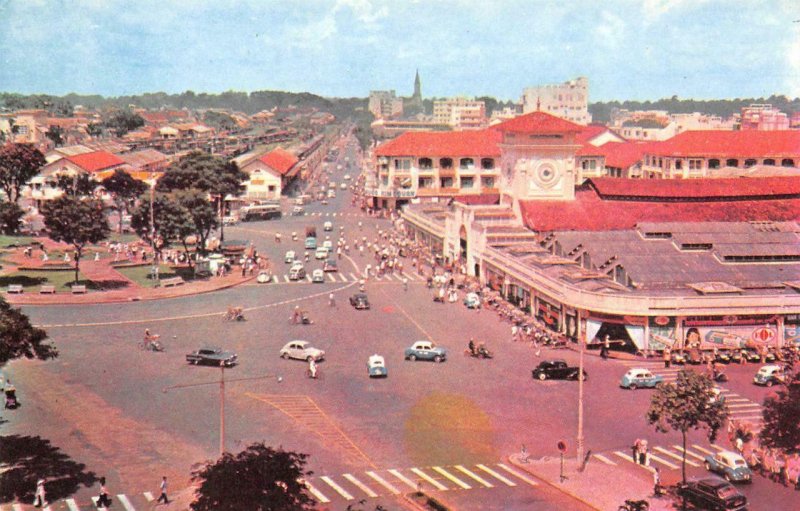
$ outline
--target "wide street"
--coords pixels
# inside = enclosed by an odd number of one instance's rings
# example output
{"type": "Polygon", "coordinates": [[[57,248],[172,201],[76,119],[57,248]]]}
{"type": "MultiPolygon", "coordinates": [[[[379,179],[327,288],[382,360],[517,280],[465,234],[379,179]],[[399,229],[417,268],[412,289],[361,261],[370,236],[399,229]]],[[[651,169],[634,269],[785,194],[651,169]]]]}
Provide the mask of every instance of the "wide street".
{"type": "MultiPolygon", "coordinates": [[[[98,475],[107,475],[112,493],[128,494],[132,508],[146,509],[145,491],[155,492],[161,475],[168,475],[175,490],[187,486],[191,465],[219,455],[221,369],[187,365],[184,355],[208,343],[238,353],[240,364],[225,371],[225,448],[235,452],[256,440],[309,454],[310,489],[322,508],[341,509],[361,499],[397,508],[387,497],[416,488],[417,484],[463,509],[590,509],[509,464],[505,458],[525,446],[531,458],[557,457],[556,442],[565,441],[574,457],[577,428],[577,382],[532,380],[530,371],[541,359],[557,357],[576,365],[579,354],[568,350],[540,350],[510,340],[510,325],[489,310],[473,311],[460,304],[435,304],[423,277],[412,273],[411,260],[403,260],[410,278],[407,292],[397,274],[366,282],[371,310],[354,310],[348,303],[366,264],[375,262],[353,250],[339,261],[339,272],[326,274],[326,283],[288,282],[284,253],[290,249],[301,251],[305,226],[314,224],[321,239],[329,233],[334,243],[342,225],[348,242],[365,236],[374,241],[378,229],[390,229],[390,221],[371,219],[350,203],[351,192],[338,189],[327,207],[317,202],[306,206],[306,215],[226,227],[226,239],[250,240],[272,260],[276,278],[269,284],[250,283],[219,292],[174,299],[81,307],[72,305],[25,307],[33,322],[45,327],[61,354],[54,362],[12,362],[5,371],[15,382],[24,407],[5,415],[4,434],[41,436],[98,475]],[[305,377],[305,362],[280,359],[277,351],[291,339],[305,339],[326,352],[319,381],[305,377]],[[449,351],[446,363],[404,361],[403,350],[417,340],[432,340],[449,351]],[[462,354],[470,337],[485,341],[496,356],[491,360],[473,359],[462,354]],[[166,353],[143,352],[135,347],[146,328],[161,335],[166,353]],[[389,377],[378,381],[367,378],[366,359],[376,353],[385,356],[389,377]],[[246,322],[222,322],[221,315],[230,304],[245,307],[246,322]],[[309,311],[313,325],[294,325],[289,321],[296,305],[309,311]],[[322,233],[325,220],[333,222],[334,232],[322,233]],[[330,292],[336,293],[335,307],[327,303],[330,292]],[[275,243],[275,232],[282,233],[282,243],[275,243]]],[[[625,459],[635,438],[648,438],[655,465],[675,476],[680,436],[657,433],[644,419],[651,391],[619,389],[619,378],[633,363],[587,355],[585,393],[586,445],[596,456],[589,461],[634,471],[644,470],[625,459]]],[[[739,416],[759,415],[759,404],[770,391],[749,383],[758,365],[728,368],[732,381],[724,386],[739,416]]],[[[797,500],[794,493],[760,477],[743,489],[757,509],[784,508],[797,500]]],[[[706,474],[699,458],[715,450],[701,432],[690,435],[690,475],[706,474]]],[[[339,184],[345,172],[357,177],[357,168],[346,163],[331,179],[339,184]]],[[[74,499],[85,506],[98,487],[80,491],[74,499]]],[[[675,373],[652,361],[646,365],[671,378],[675,373]]],[[[724,430],[717,443],[728,446],[724,430]]],[[[311,257],[309,270],[322,266],[311,257]]],[[[624,498],[624,481],[620,481],[620,503],[624,498]]]]}

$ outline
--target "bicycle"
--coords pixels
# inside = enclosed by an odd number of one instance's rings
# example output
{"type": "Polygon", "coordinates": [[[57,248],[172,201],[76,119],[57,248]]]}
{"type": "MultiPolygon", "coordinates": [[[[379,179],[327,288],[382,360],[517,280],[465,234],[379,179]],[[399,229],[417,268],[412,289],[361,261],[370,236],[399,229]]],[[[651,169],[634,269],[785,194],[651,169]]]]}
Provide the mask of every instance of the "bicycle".
{"type": "Polygon", "coordinates": [[[159,342],[157,338],[150,340],[143,340],[138,342],[137,346],[141,351],[165,352],[165,347],[159,342]]]}

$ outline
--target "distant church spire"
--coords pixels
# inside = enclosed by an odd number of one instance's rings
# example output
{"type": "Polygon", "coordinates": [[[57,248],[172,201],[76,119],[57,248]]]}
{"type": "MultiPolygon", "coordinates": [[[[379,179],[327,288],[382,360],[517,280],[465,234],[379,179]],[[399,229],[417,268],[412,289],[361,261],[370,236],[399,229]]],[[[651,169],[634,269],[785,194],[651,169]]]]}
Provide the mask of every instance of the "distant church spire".
{"type": "Polygon", "coordinates": [[[417,68],[414,83],[414,89],[413,98],[421,103],[422,98],[421,91],[421,81],[418,70],[417,68]]]}

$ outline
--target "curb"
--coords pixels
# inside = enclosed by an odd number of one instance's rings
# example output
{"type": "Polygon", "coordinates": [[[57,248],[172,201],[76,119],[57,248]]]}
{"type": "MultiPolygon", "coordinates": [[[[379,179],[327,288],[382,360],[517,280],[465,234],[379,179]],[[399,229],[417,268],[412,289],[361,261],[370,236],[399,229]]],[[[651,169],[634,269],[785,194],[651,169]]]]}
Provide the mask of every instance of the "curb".
{"type": "Polygon", "coordinates": [[[542,476],[530,470],[529,465],[519,463],[511,454],[506,458],[511,464],[535,477],[554,489],[572,498],[597,511],[603,511],[602,509],[597,507],[592,503],[588,501],[542,476]]]}

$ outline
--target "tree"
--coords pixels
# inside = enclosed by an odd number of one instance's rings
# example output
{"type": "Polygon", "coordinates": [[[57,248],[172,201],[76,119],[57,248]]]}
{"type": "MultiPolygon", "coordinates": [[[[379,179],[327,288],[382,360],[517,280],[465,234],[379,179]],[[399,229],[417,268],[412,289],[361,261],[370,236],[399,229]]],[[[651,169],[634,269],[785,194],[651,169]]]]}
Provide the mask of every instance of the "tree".
{"type": "Polygon", "coordinates": [[[102,127],[100,124],[96,123],[89,123],[86,128],[87,133],[91,136],[94,137],[98,137],[103,134],[102,133],[102,127]]]}
{"type": "Polygon", "coordinates": [[[8,362],[23,357],[30,359],[35,358],[41,360],[52,359],[58,357],[58,351],[52,344],[46,343],[47,335],[43,329],[32,326],[27,316],[18,308],[14,308],[4,300],[0,298],[0,368],[8,362]]]}
{"type": "Polygon", "coordinates": [[[110,193],[114,204],[114,208],[119,214],[119,232],[122,233],[123,218],[123,214],[129,212],[133,206],[136,198],[142,194],[148,189],[148,185],[144,182],[134,178],[124,170],[116,169],[113,174],[102,181],[102,185],[108,193],[110,193]]]}
{"type": "Polygon", "coordinates": [[[100,184],[91,174],[81,172],[74,174],[62,174],[57,176],[56,182],[56,186],[60,189],[67,195],[77,197],[92,197],[95,191],[100,184]]]}
{"type": "Polygon", "coordinates": [[[314,503],[310,496],[305,493],[305,487],[300,481],[313,473],[305,468],[308,455],[269,447],[262,443],[255,443],[236,455],[226,452],[215,462],[209,462],[192,472],[192,480],[200,486],[196,489],[195,499],[189,507],[194,511],[239,511],[245,509],[280,511],[302,511],[314,509],[314,503]]]}
{"type": "Polygon", "coordinates": [[[220,225],[213,205],[209,202],[205,193],[197,190],[189,190],[187,191],[176,192],[175,197],[177,201],[188,213],[192,221],[193,233],[196,237],[196,248],[199,253],[206,254],[206,243],[209,238],[212,231],[220,225]]]}
{"type": "Polygon", "coordinates": [[[46,162],[43,154],[31,144],[9,143],[0,148],[0,186],[10,202],[18,202],[21,190],[32,178],[38,174],[46,162]]]}
{"type": "Polygon", "coordinates": [[[111,114],[104,124],[109,128],[115,131],[116,135],[120,137],[144,125],[145,121],[141,116],[126,109],[118,110],[111,114]]]}
{"type": "Polygon", "coordinates": [[[19,205],[13,202],[4,202],[0,202],[0,231],[8,235],[18,232],[21,225],[24,212],[19,205]]]}
{"type": "Polygon", "coordinates": [[[178,243],[182,245],[187,256],[187,260],[190,261],[186,239],[195,232],[195,225],[189,212],[171,194],[157,193],[153,195],[153,217],[154,229],[151,228],[150,217],[150,195],[143,195],[139,200],[139,206],[131,212],[131,226],[140,237],[150,244],[155,246],[155,250],[160,253],[162,249],[167,247],[174,243],[178,243]]]}
{"type": "Polygon", "coordinates": [[[92,198],[82,197],[65,194],[59,198],[45,202],[41,209],[44,218],[44,222],[49,238],[57,242],[64,242],[72,245],[75,251],[75,282],[78,283],[79,267],[80,261],[83,251],[87,245],[97,243],[107,238],[110,231],[107,223],[105,208],[100,200],[92,198]]]}
{"type": "Polygon", "coordinates": [[[728,416],[728,410],[723,401],[716,399],[712,390],[714,386],[710,378],[690,370],[682,370],[677,375],[676,383],[659,384],[652,396],[650,407],[646,415],[649,423],[655,425],[657,431],[665,433],[671,430],[678,431],[682,434],[683,457],[682,462],[682,480],[686,482],[686,435],[689,430],[697,430],[704,427],[708,429],[708,436],[711,442],[715,440],[718,431],[728,416]]]}
{"type": "Polygon", "coordinates": [[[53,142],[56,147],[62,146],[64,142],[64,130],[62,127],[55,125],[51,125],[45,133],[45,136],[53,142]]]}
{"type": "Polygon", "coordinates": [[[778,390],[776,395],[767,397],[764,402],[763,409],[763,424],[759,435],[762,446],[777,448],[789,452],[800,450],[800,380],[796,380],[783,389],[778,390]]]}

